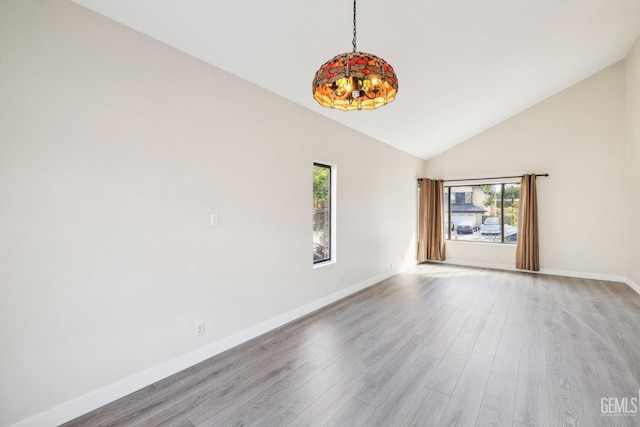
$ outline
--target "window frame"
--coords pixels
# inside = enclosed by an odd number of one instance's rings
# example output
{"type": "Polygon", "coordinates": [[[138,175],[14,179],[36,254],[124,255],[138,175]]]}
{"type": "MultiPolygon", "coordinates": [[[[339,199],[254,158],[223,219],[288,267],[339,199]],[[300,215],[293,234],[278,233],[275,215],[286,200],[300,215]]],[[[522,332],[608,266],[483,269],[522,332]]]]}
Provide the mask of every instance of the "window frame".
{"type": "MultiPolygon", "coordinates": [[[[451,185],[444,185],[444,193],[447,194],[447,208],[445,225],[447,224],[445,232],[445,240],[450,241],[476,243],[488,243],[514,245],[514,242],[505,242],[505,187],[511,185],[520,185],[520,182],[495,182],[491,183],[451,185]],[[500,213],[500,240],[496,241],[455,239],[451,239],[452,227],[452,205],[458,204],[452,201],[454,194],[457,200],[457,194],[464,194],[461,193],[452,193],[451,189],[472,186],[499,186],[500,200],[495,203],[499,203],[500,213]]],[[[466,200],[466,194],[469,192],[464,192],[466,200]]]]}
{"type": "MultiPolygon", "coordinates": [[[[335,262],[335,205],[335,167],[328,163],[313,161],[313,168],[324,168],[328,170],[328,193],[327,202],[328,224],[328,231],[325,233],[328,237],[327,247],[328,255],[327,259],[317,260],[319,261],[313,260],[313,267],[316,267],[329,264],[335,262]]],[[[314,220],[312,216],[312,225],[314,224],[314,220]]],[[[315,211],[314,209],[313,215],[315,215],[315,211]]],[[[315,246],[315,238],[313,242],[315,246]]]]}

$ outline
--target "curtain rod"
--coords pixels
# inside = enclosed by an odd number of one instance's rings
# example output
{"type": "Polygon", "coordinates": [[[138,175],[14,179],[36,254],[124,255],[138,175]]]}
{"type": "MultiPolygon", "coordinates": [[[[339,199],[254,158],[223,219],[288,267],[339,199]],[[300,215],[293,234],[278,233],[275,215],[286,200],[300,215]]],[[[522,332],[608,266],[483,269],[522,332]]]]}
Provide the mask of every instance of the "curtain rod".
{"type": "MultiPolygon", "coordinates": [[[[457,179],[447,179],[441,181],[448,182],[459,182],[486,180],[506,179],[521,178],[525,175],[521,175],[517,176],[511,176],[495,177],[479,178],[457,179]]],[[[547,177],[550,175],[547,173],[543,174],[537,174],[534,176],[539,177],[547,177]]],[[[421,177],[416,180],[420,181],[421,177]]]]}

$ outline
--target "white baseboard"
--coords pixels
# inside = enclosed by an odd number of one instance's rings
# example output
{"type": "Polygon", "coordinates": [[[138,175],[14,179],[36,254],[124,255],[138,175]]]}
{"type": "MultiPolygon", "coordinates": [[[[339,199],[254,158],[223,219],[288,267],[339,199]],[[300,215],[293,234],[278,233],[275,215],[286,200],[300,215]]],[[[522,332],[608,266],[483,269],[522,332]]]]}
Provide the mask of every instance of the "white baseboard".
{"type": "Polygon", "coordinates": [[[484,268],[501,270],[518,271],[513,267],[508,265],[502,264],[495,264],[479,262],[463,260],[453,259],[448,259],[444,261],[428,261],[433,262],[445,264],[458,265],[463,266],[484,268]]]}
{"type": "Polygon", "coordinates": [[[367,288],[397,273],[397,271],[389,271],[332,294],[256,325],[162,364],[48,410],[12,425],[11,427],[46,427],[62,424],[152,384],[216,355],[277,328],[355,293],[367,288]]]}
{"type": "Polygon", "coordinates": [[[640,285],[636,283],[630,279],[627,278],[625,281],[626,284],[637,293],[640,294],[640,285]]]}
{"type": "MultiPolygon", "coordinates": [[[[568,270],[546,269],[542,269],[536,273],[552,275],[571,277],[597,280],[615,282],[625,283],[626,279],[624,276],[606,274],[586,272],[568,270]]],[[[522,269],[517,271],[523,271],[522,269]]]]}
{"type": "MultiPolygon", "coordinates": [[[[570,270],[548,269],[543,268],[537,272],[526,270],[516,269],[515,266],[504,264],[496,264],[450,259],[442,262],[448,264],[495,269],[528,273],[535,274],[543,274],[579,278],[581,278],[616,282],[628,283],[627,279],[623,276],[577,271],[570,270]]],[[[633,288],[630,284],[629,286],[633,288]]]]}

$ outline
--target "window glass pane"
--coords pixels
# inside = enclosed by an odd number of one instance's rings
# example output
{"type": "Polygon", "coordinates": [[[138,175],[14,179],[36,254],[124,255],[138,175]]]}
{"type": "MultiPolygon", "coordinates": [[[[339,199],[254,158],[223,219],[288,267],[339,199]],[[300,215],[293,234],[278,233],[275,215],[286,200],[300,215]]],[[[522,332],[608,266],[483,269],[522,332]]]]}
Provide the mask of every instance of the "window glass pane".
{"type": "Polygon", "coordinates": [[[330,204],[331,200],[331,167],[326,165],[318,164],[314,164],[313,173],[313,259],[315,263],[331,260],[331,208],[330,204]]]}
{"type": "Polygon", "coordinates": [[[480,241],[500,243],[502,239],[501,201],[502,184],[492,184],[490,185],[482,185],[481,189],[484,198],[482,203],[485,210],[480,227],[480,241]]]}
{"type": "Polygon", "coordinates": [[[517,230],[520,184],[482,184],[480,185],[458,186],[445,187],[445,199],[451,201],[450,212],[445,204],[445,238],[452,240],[516,244],[517,240],[517,230]]]}
{"type": "Polygon", "coordinates": [[[451,205],[450,219],[451,223],[451,234],[450,239],[455,240],[478,240],[478,236],[479,224],[481,223],[483,214],[485,210],[482,206],[482,194],[479,186],[460,186],[458,187],[450,187],[452,198],[456,203],[451,205]]]}
{"type": "Polygon", "coordinates": [[[520,199],[520,184],[504,184],[504,210],[503,214],[504,220],[504,242],[513,244],[517,243],[518,210],[520,199]]]}

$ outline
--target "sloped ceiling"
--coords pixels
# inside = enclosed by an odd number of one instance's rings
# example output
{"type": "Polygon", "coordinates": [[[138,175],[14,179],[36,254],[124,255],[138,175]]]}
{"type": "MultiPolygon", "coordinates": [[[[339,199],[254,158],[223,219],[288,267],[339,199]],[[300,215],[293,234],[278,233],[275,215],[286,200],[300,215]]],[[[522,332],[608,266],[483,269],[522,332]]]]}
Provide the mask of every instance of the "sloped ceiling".
{"type": "Polygon", "coordinates": [[[378,140],[424,159],[430,158],[604,68],[624,58],[640,33],[640,0],[418,0],[398,2],[367,0],[358,2],[357,22],[358,50],[373,53],[385,59],[394,67],[399,79],[398,96],[394,102],[377,110],[344,112],[320,107],[312,98],[311,83],[317,69],[331,57],[351,50],[353,9],[353,0],[278,0],[274,1],[154,0],[72,0],[77,3],[185,52],[378,140]]]}

